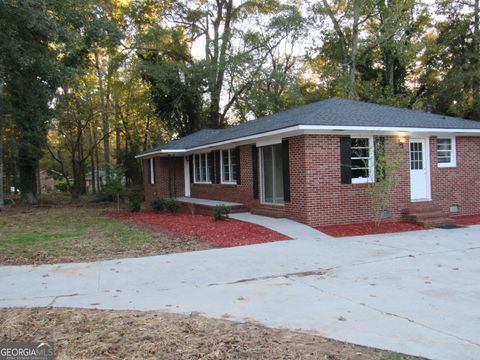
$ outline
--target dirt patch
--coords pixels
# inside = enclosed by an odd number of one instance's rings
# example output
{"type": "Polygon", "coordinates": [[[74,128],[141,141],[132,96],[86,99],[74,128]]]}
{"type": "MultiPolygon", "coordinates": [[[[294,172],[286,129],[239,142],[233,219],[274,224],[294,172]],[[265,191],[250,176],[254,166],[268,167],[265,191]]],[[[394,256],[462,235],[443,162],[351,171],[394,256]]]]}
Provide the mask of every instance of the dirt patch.
{"type": "Polygon", "coordinates": [[[57,359],[142,359],[146,358],[169,359],[325,359],[413,360],[418,358],[332,340],[321,337],[283,330],[272,329],[250,323],[237,323],[225,320],[212,320],[197,315],[187,316],[153,312],[113,311],[70,309],[27,309],[0,309],[0,341],[23,341],[27,340],[46,341],[53,341],[57,359]]]}
{"type": "Polygon", "coordinates": [[[429,228],[423,226],[401,221],[384,221],[379,224],[373,223],[350,224],[342,225],[317,226],[316,229],[329,235],[335,237],[345,237],[365,235],[401,232],[421,230],[425,230],[429,228]]]}
{"type": "Polygon", "coordinates": [[[217,247],[227,247],[254,244],[283,240],[292,240],[287,236],[258,225],[237,220],[229,219],[222,221],[215,221],[212,216],[186,214],[182,213],[172,214],[149,212],[130,213],[120,212],[107,212],[107,215],[115,218],[133,222],[140,224],[145,224],[157,230],[170,232],[176,234],[201,238],[207,240],[217,247]]]}

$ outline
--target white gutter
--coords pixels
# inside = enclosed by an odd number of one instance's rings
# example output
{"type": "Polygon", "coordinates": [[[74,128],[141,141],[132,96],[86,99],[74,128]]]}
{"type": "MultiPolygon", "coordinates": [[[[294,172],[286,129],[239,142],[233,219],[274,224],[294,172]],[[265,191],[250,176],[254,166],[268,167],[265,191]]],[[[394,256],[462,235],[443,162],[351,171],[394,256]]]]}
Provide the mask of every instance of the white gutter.
{"type": "Polygon", "coordinates": [[[325,132],[329,133],[350,132],[381,132],[386,133],[390,132],[399,133],[431,133],[468,134],[472,135],[476,134],[480,135],[480,129],[453,129],[431,128],[416,128],[386,127],[345,126],[317,125],[296,125],[290,127],[238,138],[218,142],[186,149],[165,149],[138,155],[134,158],[145,158],[163,154],[165,155],[172,154],[183,154],[234,143],[244,142],[261,138],[281,135],[287,133],[294,133],[302,134],[306,132],[311,133],[315,132],[320,134],[325,132]]]}

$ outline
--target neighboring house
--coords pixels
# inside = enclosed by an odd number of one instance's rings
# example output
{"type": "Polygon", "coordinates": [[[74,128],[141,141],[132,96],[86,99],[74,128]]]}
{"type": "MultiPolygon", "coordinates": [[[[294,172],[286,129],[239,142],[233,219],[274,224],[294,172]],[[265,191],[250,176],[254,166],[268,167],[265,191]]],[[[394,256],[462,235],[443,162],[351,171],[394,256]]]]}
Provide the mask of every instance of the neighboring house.
{"type": "Polygon", "coordinates": [[[334,98],[292,109],[227,128],[202,130],[136,156],[143,159],[146,200],[148,204],[154,195],[162,197],[187,197],[218,200],[240,203],[254,213],[272,216],[287,217],[313,226],[373,221],[368,189],[376,180],[376,148],[381,145],[388,157],[401,159],[400,178],[386,213],[396,220],[408,211],[413,219],[433,225],[440,225],[451,213],[460,215],[480,213],[480,122],[338,98],[334,98]]]}
{"type": "Polygon", "coordinates": [[[55,188],[55,179],[49,175],[47,171],[45,170],[40,170],[39,175],[39,179],[41,192],[49,192],[54,190],[55,188]]]}

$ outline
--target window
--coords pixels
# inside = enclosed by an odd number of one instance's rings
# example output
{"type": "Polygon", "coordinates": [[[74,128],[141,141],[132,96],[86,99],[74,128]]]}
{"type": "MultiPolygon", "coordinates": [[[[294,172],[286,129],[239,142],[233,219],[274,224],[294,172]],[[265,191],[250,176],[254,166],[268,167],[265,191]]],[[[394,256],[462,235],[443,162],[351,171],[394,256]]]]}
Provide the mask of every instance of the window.
{"type": "Polygon", "coordinates": [[[148,158],[148,168],[149,180],[149,184],[155,184],[155,171],[154,158],[150,158],[149,160],[148,158]]]}
{"type": "Polygon", "coordinates": [[[194,183],[211,183],[211,164],[209,160],[209,157],[207,153],[203,153],[199,154],[194,154],[194,183]]]}
{"type": "Polygon", "coordinates": [[[455,137],[450,137],[448,138],[437,138],[437,159],[438,167],[456,167],[456,155],[455,137]]]}
{"type": "Polygon", "coordinates": [[[235,150],[231,149],[221,150],[221,183],[237,183],[237,176],[236,172],[237,170],[237,166],[236,162],[237,160],[235,154],[234,155],[235,150]]]}
{"type": "Polygon", "coordinates": [[[413,170],[422,170],[424,169],[423,158],[423,143],[421,142],[415,141],[411,141],[410,144],[410,169],[413,170]]]}
{"type": "Polygon", "coordinates": [[[283,171],[282,146],[281,144],[273,145],[261,147],[261,170],[262,174],[261,178],[262,184],[262,202],[274,204],[284,204],[283,171]]]}
{"type": "Polygon", "coordinates": [[[373,139],[372,137],[359,137],[355,138],[351,138],[351,183],[361,183],[374,182],[374,172],[373,139]]]}

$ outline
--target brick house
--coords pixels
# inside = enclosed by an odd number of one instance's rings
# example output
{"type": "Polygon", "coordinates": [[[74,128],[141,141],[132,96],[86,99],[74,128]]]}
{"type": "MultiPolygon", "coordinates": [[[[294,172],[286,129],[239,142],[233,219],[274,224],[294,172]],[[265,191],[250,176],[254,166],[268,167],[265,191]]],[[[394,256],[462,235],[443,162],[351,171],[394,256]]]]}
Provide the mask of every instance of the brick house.
{"type": "Polygon", "coordinates": [[[136,157],[143,160],[146,200],[148,205],[153,196],[177,198],[184,203],[202,204],[202,199],[222,201],[245,208],[256,214],[290,218],[312,226],[366,222],[374,220],[368,186],[374,186],[379,176],[377,165],[379,148],[387,159],[396,159],[399,165],[397,185],[389,205],[384,211],[385,216],[397,219],[403,216],[430,225],[447,224],[452,215],[480,214],[480,122],[338,98],[326,100],[302,106],[224,129],[206,129],[150,150],[136,157]]]}

